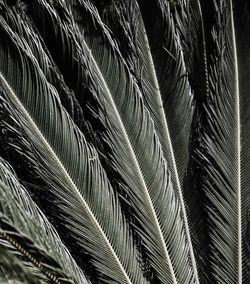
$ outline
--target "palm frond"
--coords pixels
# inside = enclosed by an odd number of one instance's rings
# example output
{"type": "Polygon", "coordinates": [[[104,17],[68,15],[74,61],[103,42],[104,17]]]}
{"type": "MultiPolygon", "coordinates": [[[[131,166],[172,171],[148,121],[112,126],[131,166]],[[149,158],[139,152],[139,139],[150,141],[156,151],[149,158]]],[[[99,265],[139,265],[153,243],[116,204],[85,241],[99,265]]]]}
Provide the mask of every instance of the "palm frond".
{"type": "Polygon", "coordinates": [[[164,4],[158,8],[156,3],[150,3],[130,1],[120,1],[117,3],[112,3],[103,12],[102,18],[108,25],[119,41],[119,48],[128,65],[140,87],[146,105],[154,122],[155,128],[160,140],[164,156],[168,163],[172,176],[173,183],[180,199],[181,207],[189,245],[191,250],[190,255],[193,265],[194,270],[197,272],[194,254],[192,249],[192,245],[182,189],[182,182],[187,169],[189,145],[189,136],[191,127],[193,107],[191,90],[187,80],[185,66],[179,38],[172,19],[168,5],[164,4]],[[146,17],[149,10],[150,12],[150,17],[146,17]],[[179,113],[184,114],[179,117],[179,113]],[[175,135],[176,131],[180,134],[175,135]]]}
{"type": "Polygon", "coordinates": [[[188,161],[188,151],[190,127],[192,121],[193,107],[193,96],[187,78],[187,73],[183,58],[180,42],[180,38],[175,28],[168,3],[163,1],[148,2],[138,1],[141,14],[137,15],[141,22],[138,27],[142,29],[138,37],[138,41],[140,41],[140,57],[145,60],[140,64],[149,70],[145,71],[147,75],[142,76],[143,84],[150,90],[144,91],[144,97],[146,101],[156,125],[163,148],[164,153],[167,158],[177,192],[181,195],[180,193],[184,175],[185,175],[188,161]],[[148,17],[148,11],[152,11],[151,17],[148,17]],[[182,112],[183,116],[175,115],[182,112]],[[146,44],[147,50],[143,49],[146,44]],[[179,135],[176,135],[175,130],[179,135]]]}
{"type": "MultiPolygon", "coordinates": [[[[60,239],[55,230],[43,214],[36,205],[27,192],[19,183],[12,169],[5,161],[0,158],[0,180],[1,184],[0,195],[0,234],[2,239],[1,243],[2,247],[6,242],[12,246],[21,256],[25,258],[47,278],[52,281],[60,283],[88,283],[85,277],[72,258],[60,239]]],[[[12,253],[11,249],[9,252],[12,253]]]]}
{"type": "MultiPolygon", "coordinates": [[[[76,16],[78,28],[69,21],[70,17],[65,21],[62,16],[60,21],[54,16],[57,12],[41,1],[41,9],[35,11],[33,20],[41,26],[41,18],[45,19],[40,29],[42,34],[49,22],[53,24],[57,34],[65,33],[66,29],[75,39],[80,51],[76,50],[74,56],[77,60],[77,66],[85,69],[84,76],[79,79],[86,84],[83,86],[89,88],[99,101],[99,116],[105,123],[107,130],[106,138],[113,152],[113,164],[126,183],[126,189],[140,228],[137,229],[143,240],[152,264],[163,283],[185,279],[192,282],[194,273],[189,263],[190,249],[186,239],[178,201],[173,190],[163,154],[150,114],[144,104],[140,90],[130,72],[109,32],[101,21],[94,6],[86,0],[77,2],[79,8],[76,16]],[[173,264],[171,259],[177,258],[181,260],[173,264]],[[180,244],[177,249],[176,243],[180,244]],[[166,220],[169,215],[171,219],[166,220]],[[188,257],[179,257],[185,255],[188,257]]],[[[60,5],[60,15],[64,10],[69,14],[71,10],[60,5]]],[[[63,39],[68,41],[65,45],[69,46],[71,40],[64,35],[63,39]]],[[[74,2],[69,2],[68,7],[75,6],[74,2]]]]}
{"type": "MultiPolygon", "coordinates": [[[[166,74],[165,81],[168,80],[173,86],[173,91],[164,89],[162,93],[153,90],[154,82],[153,74],[150,65],[150,47],[151,39],[146,41],[144,24],[136,1],[121,1],[117,2],[113,1],[107,3],[106,5],[102,2],[93,0],[97,7],[102,20],[108,27],[117,41],[120,52],[128,65],[131,73],[136,79],[148,104],[152,101],[151,113],[156,112],[152,115],[157,125],[157,118],[164,120],[164,115],[168,120],[176,121],[175,116],[169,116],[167,111],[164,113],[157,109],[158,105],[154,101],[154,95],[156,92],[161,100],[162,94],[166,97],[170,96],[177,98],[181,95],[178,88],[174,86],[173,75],[180,71],[169,66],[178,66],[177,62],[165,65],[166,74]],[[148,47],[149,52],[145,52],[145,47],[148,47]],[[167,70],[171,68],[171,72],[167,70]]],[[[165,40],[169,45],[173,55],[177,49],[183,49],[183,55],[185,63],[187,75],[193,92],[196,106],[194,110],[195,112],[192,118],[192,127],[190,124],[190,146],[186,145],[186,151],[190,151],[192,156],[197,147],[202,116],[202,103],[208,91],[208,80],[205,31],[204,26],[200,3],[196,1],[179,1],[179,4],[171,5],[168,14],[169,18],[163,23],[159,18],[159,22],[163,25],[172,27],[167,34],[164,29],[165,36],[165,40]],[[174,37],[178,35],[180,38],[180,42],[176,43],[174,37]],[[173,20],[171,19],[170,10],[173,15],[173,20]],[[175,43],[171,47],[171,41],[175,43]]],[[[187,177],[184,178],[183,192],[186,203],[189,209],[191,236],[196,255],[203,255],[195,260],[200,268],[199,275],[207,280],[209,276],[207,267],[208,261],[206,257],[209,244],[207,237],[207,216],[203,206],[204,202],[204,193],[200,188],[200,180],[198,172],[200,168],[195,159],[191,156],[189,162],[187,177]]],[[[153,50],[157,53],[157,44],[160,40],[157,32],[154,40],[155,44],[153,50]]],[[[164,137],[164,127],[158,123],[158,129],[164,137]]],[[[146,17],[147,22],[152,15],[150,12],[150,16],[146,17]]],[[[172,109],[176,110],[176,106],[172,105],[172,109]]],[[[166,139],[163,139],[163,144],[166,144],[166,139]]],[[[177,113],[177,120],[181,116],[177,113]]],[[[153,11],[153,8],[145,11],[153,11]]],[[[171,62],[171,54],[168,54],[171,62]]],[[[180,57],[176,56],[180,62],[180,57]]],[[[81,18],[76,16],[75,19],[81,18]]],[[[163,56],[159,56],[160,60],[163,56]]],[[[159,45],[158,50],[161,49],[159,45]]]]}
{"type": "Polygon", "coordinates": [[[209,218],[210,232],[212,240],[212,267],[216,283],[245,283],[249,277],[247,264],[248,242],[247,238],[249,198],[249,126],[249,81],[247,77],[249,73],[249,48],[250,40],[249,36],[250,10],[247,1],[238,1],[225,0],[215,1],[216,21],[213,31],[214,42],[216,47],[210,79],[210,93],[206,105],[207,126],[203,126],[205,133],[203,139],[204,150],[203,161],[206,172],[204,179],[204,185],[209,200],[207,207],[209,218]]]}
{"type": "Polygon", "coordinates": [[[250,211],[249,176],[250,146],[249,76],[250,70],[250,5],[247,0],[216,0],[212,1],[190,0],[35,0],[0,0],[0,245],[0,283],[88,283],[87,277],[94,283],[147,284],[248,283],[250,278],[250,211]]]}
{"type": "Polygon", "coordinates": [[[50,55],[42,39],[40,38],[35,26],[32,23],[27,16],[22,13],[9,9],[4,3],[0,3],[0,14],[4,19],[10,28],[19,36],[25,39],[29,43],[29,47],[31,50],[48,82],[56,88],[59,95],[62,103],[65,108],[80,129],[84,123],[83,115],[82,110],[75,98],[74,94],[68,87],[65,83],[63,79],[62,75],[50,55]]]}
{"type": "Polygon", "coordinates": [[[139,257],[134,249],[129,230],[121,214],[117,200],[113,193],[105,173],[102,169],[95,149],[87,144],[82,134],[74,124],[60,104],[56,90],[48,83],[37,62],[28,46],[27,42],[16,35],[8,26],[4,20],[0,18],[1,39],[0,54],[0,66],[1,72],[0,79],[2,92],[1,97],[7,110],[19,123],[32,143],[39,163],[40,173],[50,186],[52,192],[58,200],[58,206],[65,215],[65,221],[82,247],[92,255],[94,264],[98,271],[104,274],[102,282],[117,281],[121,283],[146,282],[138,262],[139,257]]]}

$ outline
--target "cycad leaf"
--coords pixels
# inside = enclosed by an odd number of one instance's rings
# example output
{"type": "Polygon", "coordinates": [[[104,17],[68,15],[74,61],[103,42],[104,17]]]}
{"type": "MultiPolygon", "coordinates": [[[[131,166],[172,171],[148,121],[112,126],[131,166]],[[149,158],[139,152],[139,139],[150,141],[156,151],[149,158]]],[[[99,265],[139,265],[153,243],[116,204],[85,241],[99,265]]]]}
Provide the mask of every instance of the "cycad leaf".
{"type": "Polygon", "coordinates": [[[0,192],[0,234],[4,241],[8,241],[18,252],[35,266],[44,276],[50,280],[55,280],[65,283],[87,283],[86,279],[61,241],[55,230],[33,201],[27,192],[19,183],[11,168],[5,161],[0,158],[0,181],[1,185],[0,192]]]}
{"type": "Polygon", "coordinates": [[[60,97],[61,102],[76,124],[81,127],[83,123],[83,117],[82,110],[79,105],[74,96],[74,93],[68,88],[63,79],[61,74],[53,60],[48,52],[44,43],[40,37],[32,23],[29,18],[19,11],[15,10],[14,11],[8,7],[3,3],[0,2],[0,13],[13,32],[25,39],[28,43],[31,50],[48,82],[56,88],[58,93],[60,97]]]}
{"type": "Polygon", "coordinates": [[[210,93],[206,105],[207,127],[204,127],[205,133],[203,139],[205,153],[203,161],[207,176],[205,176],[205,187],[209,201],[207,208],[209,216],[212,242],[212,266],[216,283],[246,283],[249,278],[248,257],[248,226],[249,218],[248,209],[250,204],[249,193],[249,162],[250,158],[249,145],[250,141],[249,131],[250,127],[249,110],[249,75],[250,13],[249,3],[245,0],[239,1],[224,0],[222,1],[215,1],[216,21],[213,31],[213,37],[216,48],[214,58],[214,63],[211,69],[210,82],[210,93]]]}
{"type": "Polygon", "coordinates": [[[172,19],[168,5],[164,4],[158,8],[156,3],[151,3],[143,1],[138,1],[139,5],[134,1],[120,1],[118,4],[114,3],[107,7],[103,16],[104,19],[120,41],[119,47],[129,66],[137,80],[141,89],[144,100],[152,118],[163,149],[163,154],[167,161],[172,175],[172,179],[174,187],[179,197],[181,206],[181,213],[183,217],[190,250],[190,256],[196,276],[198,282],[196,263],[192,247],[190,232],[182,188],[183,179],[186,172],[188,161],[189,141],[193,110],[191,90],[187,80],[187,76],[179,38],[172,19]],[[122,45],[125,41],[128,46],[126,50],[122,45]],[[106,11],[110,9],[110,14],[106,11]],[[147,14],[150,10],[150,16],[147,14]],[[182,113],[181,117],[178,113],[182,113]]]}
{"type": "Polygon", "coordinates": [[[144,98],[155,124],[163,150],[164,155],[168,163],[171,173],[174,188],[180,201],[181,209],[181,213],[184,223],[186,236],[190,249],[190,257],[193,269],[195,273],[195,281],[199,283],[197,267],[191,236],[190,226],[188,222],[188,217],[185,205],[185,199],[183,187],[183,182],[187,169],[189,158],[189,146],[194,103],[189,83],[179,35],[174,25],[167,2],[161,1],[150,2],[148,1],[137,1],[140,8],[138,15],[139,22],[137,38],[142,70],[141,82],[142,82],[144,98]]]}
{"type": "Polygon", "coordinates": [[[31,141],[36,152],[36,157],[39,162],[40,173],[47,181],[53,193],[59,201],[58,205],[65,215],[65,221],[82,247],[92,255],[95,267],[103,274],[102,281],[110,283],[114,282],[125,283],[145,283],[137,258],[130,235],[129,230],[121,215],[118,203],[113,193],[105,174],[102,169],[95,149],[87,144],[82,134],[74,124],[60,104],[56,90],[47,82],[26,42],[11,31],[4,20],[0,18],[1,37],[0,56],[0,80],[2,91],[1,97],[5,104],[6,108],[20,124],[31,141]]]}
{"type": "Polygon", "coordinates": [[[162,144],[164,153],[167,158],[176,190],[180,193],[184,175],[185,175],[189,158],[188,151],[190,132],[190,127],[192,122],[193,106],[193,98],[187,78],[187,74],[180,43],[180,38],[175,28],[174,24],[167,1],[159,1],[152,2],[138,1],[141,15],[139,13],[138,17],[141,23],[137,27],[142,30],[138,34],[138,41],[140,42],[141,64],[144,68],[147,76],[142,76],[143,84],[149,90],[144,90],[144,96],[153,118],[162,144]],[[151,16],[147,15],[149,11],[152,11],[151,16]],[[146,51],[143,47],[147,45],[146,51]],[[178,115],[182,112],[182,116],[178,115]]]}
{"type": "MultiPolygon", "coordinates": [[[[55,39],[67,30],[71,37],[63,35],[63,41],[67,40],[67,46],[74,50],[70,43],[72,37],[74,36],[76,41],[73,46],[79,46],[79,50],[75,50],[74,59],[78,69],[83,68],[87,71],[81,73],[85,75],[80,78],[80,82],[84,82],[86,87],[92,90],[99,102],[100,111],[99,115],[107,129],[106,139],[113,150],[113,162],[114,166],[123,178],[127,185],[126,189],[140,226],[138,230],[143,240],[152,264],[162,282],[166,283],[180,281],[194,283],[194,273],[189,262],[190,248],[186,241],[178,200],[172,186],[159,140],[156,134],[153,122],[143,100],[140,90],[136,84],[107,29],[102,23],[95,8],[87,1],[68,2],[68,7],[77,7],[78,11],[75,17],[79,27],[85,34],[80,34],[74,23],[70,23],[68,18],[66,22],[61,16],[61,22],[55,17],[56,11],[51,10],[49,6],[40,1],[44,5],[34,11],[33,20],[39,27],[40,32],[45,36],[46,26],[52,24],[56,32],[55,39]],[[45,20],[41,26],[41,19],[45,20]]],[[[60,14],[64,11],[70,11],[61,5],[60,14]]]]}

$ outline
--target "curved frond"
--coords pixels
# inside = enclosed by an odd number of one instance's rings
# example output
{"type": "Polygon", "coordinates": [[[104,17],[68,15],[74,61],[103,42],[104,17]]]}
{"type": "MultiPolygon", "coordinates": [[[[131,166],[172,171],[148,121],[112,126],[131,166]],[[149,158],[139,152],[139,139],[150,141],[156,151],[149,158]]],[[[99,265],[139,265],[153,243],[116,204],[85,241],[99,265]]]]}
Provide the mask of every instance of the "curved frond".
{"type": "Polygon", "coordinates": [[[137,43],[139,63],[142,69],[140,79],[143,90],[144,99],[154,121],[157,132],[162,146],[163,152],[168,164],[170,170],[174,188],[177,194],[181,208],[181,215],[183,220],[187,241],[190,249],[189,255],[194,273],[194,282],[199,283],[196,259],[191,238],[191,231],[187,213],[183,186],[184,176],[185,178],[189,160],[189,146],[194,106],[193,95],[188,80],[188,75],[181,46],[180,37],[172,19],[169,6],[166,1],[154,1],[156,2],[137,1],[140,9],[137,15],[138,26],[137,43]]]}
{"type": "Polygon", "coordinates": [[[47,49],[43,41],[39,35],[35,27],[32,23],[28,17],[14,10],[8,8],[5,4],[0,2],[0,14],[6,22],[12,31],[16,33],[19,36],[25,39],[33,55],[36,59],[38,64],[46,78],[49,83],[53,85],[56,89],[62,103],[64,107],[80,129],[84,123],[83,115],[82,110],[77,101],[75,97],[73,92],[68,87],[65,83],[62,76],[53,59],[47,49]]]}
{"type": "MultiPolygon", "coordinates": [[[[156,132],[159,137],[164,157],[167,161],[172,175],[173,184],[180,198],[181,210],[181,215],[183,216],[193,267],[197,277],[196,263],[192,246],[187,214],[186,212],[182,186],[183,179],[187,169],[189,150],[189,136],[191,128],[193,107],[191,90],[189,86],[179,39],[167,4],[157,10],[157,4],[145,3],[139,3],[139,5],[134,1],[119,1],[119,3],[112,3],[103,9],[102,15],[103,19],[108,25],[119,41],[119,48],[139,86],[146,106],[154,122],[156,132]],[[178,115],[182,112],[182,116],[178,115]],[[148,14],[150,10],[150,17],[148,14]]],[[[76,15],[76,20],[80,17],[76,15]]]]}
{"type": "Polygon", "coordinates": [[[0,180],[1,184],[0,193],[0,235],[2,239],[6,241],[34,266],[47,278],[51,280],[57,280],[61,283],[88,283],[80,269],[79,269],[60,239],[55,230],[33,201],[23,186],[20,185],[13,171],[7,163],[0,158],[0,180]]]}
{"type": "Polygon", "coordinates": [[[61,105],[56,91],[47,81],[25,40],[17,36],[8,26],[4,20],[0,18],[1,41],[0,46],[0,72],[1,98],[7,110],[22,127],[32,143],[39,165],[40,173],[50,186],[52,192],[58,200],[58,206],[65,215],[65,221],[82,248],[88,251],[92,255],[94,264],[98,271],[104,275],[102,281],[106,283],[112,281],[116,281],[120,283],[146,283],[138,263],[139,258],[133,245],[128,227],[121,214],[118,201],[114,195],[105,173],[100,165],[98,155],[94,148],[88,145],[83,135],[75,125],[61,105]]]}
{"type": "Polygon", "coordinates": [[[203,106],[209,92],[208,63],[207,53],[211,47],[205,29],[208,30],[207,22],[208,14],[208,10],[201,6],[201,4],[211,5],[208,0],[206,3],[198,0],[181,0],[178,4],[172,5],[171,10],[176,27],[180,35],[180,40],[189,81],[193,93],[195,104],[190,135],[190,144],[189,148],[190,154],[186,178],[184,179],[183,190],[190,218],[190,223],[193,242],[199,272],[199,276],[201,283],[209,283],[212,278],[210,266],[209,254],[210,248],[210,240],[208,232],[207,219],[207,212],[204,206],[206,202],[206,197],[205,192],[202,187],[201,161],[197,153],[200,149],[200,141],[202,134],[202,125],[205,123],[204,106],[203,106]]]}
{"type": "MultiPolygon", "coordinates": [[[[74,54],[71,62],[75,65],[71,70],[83,68],[82,75],[79,80],[84,83],[83,87],[77,90],[80,84],[76,83],[74,91],[80,94],[87,88],[91,90],[98,102],[98,115],[103,122],[107,130],[105,137],[113,152],[113,165],[125,181],[127,193],[139,225],[138,231],[142,238],[152,265],[156,271],[163,283],[174,282],[178,280],[193,283],[193,277],[194,273],[189,261],[190,247],[186,240],[178,199],[172,185],[160,141],[155,130],[154,123],[146,106],[140,90],[129,70],[109,32],[101,21],[95,8],[89,1],[68,2],[68,7],[80,6],[74,20],[79,24],[77,29],[69,14],[70,10],[62,4],[54,8],[41,1],[37,1],[42,5],[32,15],[33,21],[37,24],[42,35],[46,36],[44,32],[47,26],[52,25],[56,32],[49,35],[54,36],[55,40],[64,40],[64,46],[68,46],[74,54]],[[64,15],[66,10],[68,15],[66,21],[64,15]],[[175,262],[176,257],[181,261],[175,262]]],[[[47,44],[51,45],[48,39],[47,44]]]]}

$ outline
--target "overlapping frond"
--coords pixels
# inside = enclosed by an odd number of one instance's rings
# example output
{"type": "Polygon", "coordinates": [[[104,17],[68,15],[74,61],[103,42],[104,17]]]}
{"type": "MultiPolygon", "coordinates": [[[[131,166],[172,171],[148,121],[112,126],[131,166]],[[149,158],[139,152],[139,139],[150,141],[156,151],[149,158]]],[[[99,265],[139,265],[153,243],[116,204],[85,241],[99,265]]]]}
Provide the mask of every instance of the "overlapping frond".
{"type": "Polygon", "coordinates": [[[39,8],[31,12],[33,21],[38,27],[48,46],[54,49],[50,43],[51,37],[61,41],[73,54],[71,61],[75,66],[71,70],[77,69],[79,78],[75,78],[75,82],[70,83],[75,92],[84,91],[84,88],[90,90],[99,103],[98,115],[107,129],[105,138],[113,152],[113,164],[126,183],[126,189],[140,225],[139,231],[145,242],[152,264],[162,280],[167,281],[178,278],[193,282],[193,273],[188,256],[190,249],[186,241],[179,205],[171,184],[164,157],[152,120],[143,100],[140,90],[126,65],[108,31],[101,21],[94,7],[88,2],[80,1],[82,18],[77,17],[78,27],[72,21],[69,8],[64,7],[62,3],[54,7],[42,1],[38,1],[39,8]],[[187,255],[187,257],[178,257],[182,262],[174,262],[174,269],[172,269],[171,258],[175,259],[175,255],[187,255]],[[47,31],[50,26],[50,40],[48,36],[47,31]],[[167,221],[166,215],[173,217],[167,221]],[[183,244],[178,247],[174,244],[183,244]],[[51,25],[55,31],[51,30],[51,25]]]}
{"type": "Polygon", "coordinates": [[[249,256],[250,216],[249,172],[250,164],[250,98],[249,94],[250,54],[250,6],[247,0],[217,0],[211,1],[189,0],[47,0],[0,0],[0,157],[0,206],[0,283],[88,283],[85,274],[94,283],[145,284],[248,283],[250,278],[249,256]]]}
{"type": "Polygon", "coordinates": [[[57,90],[58,94],[63,105],[76,124],[77,124],[80,129],[84,123],[83,115],[82,110],[79,105],[73,93],[64,82],[63,77],[41,38],[39,36],[35,27],[27,16],[17,12],[10,9],[3,3],[0,2],[0,14],[4,19],[11,29],[13,31],[19,36],[25,39],[29,46],[40,67],[48,82],[54,86],[57,90]]]}
{"type": "MultiPolygon", "coordinates": [[[[38,208],[25,189],[19,183],[13,171],[10,167],[4,160],[0,159],[0,240],[3,249],[7,250],[6,255],[11,254],[10,258],[16,259],[13,250],[28,262],[43,275],[45,279],[60,283],[88,283],[85,277],[72,258],[60,239],[55,230],[43,214],[38,208]]],[[[33,274],[31,269],[28,274],[33,274]]],[[[35,283],[39,282],[38,278],[36,281],[35,283]]]]}
{"type": "Polygon", "coordinates": [[[119,48],[139,86],[141,90],[143,98],[152,118],[163,149],[163,153],[168,163],[176,191],[179,196],[182,209],[181,213],[184,219],[187,236],[191,250],[190,256],[193,262],[193,267],[196,271],[196,265],[192,248],[190,233],[184,201],[182,185],[183,179],[187,169],[189,146],[189,141],[193,110],[191,89],[188,83],[186,70],[180,43],[179,36],[174,26],[173,20],[171,16],[168,4],[158,3],[160,7],[156,3],[142,2],[138,4],[134,1],[118,1],[110,4],[104,11],[99,11],[103,19],[107,24],[118,40],[119,48]],[[150,16],[146,15],[150,10],[150,16]],[[180,113],[184,114],[181,116],[177,115],[180,113]],[[178,136],[174,134],[178,132],[178,136]]]}
{"type": "Polygon", "coordinates": [[[58,201],[58,206],[65,215],[65,222],[70,228],[72,233],[84,249],[91,253],[95,267],[103,274],[102,282],[117,281],[121,283],[146,283],[138,261],[139,257],[134,249],[129,230],[121,214],[118,201],[113,193],[105,173],[100,165],[98,155],[94,148],[88,145],[79,129],[75,126],[61,105],[56,91],[47,81],[25,40],[17,36],[1,17],[0,24],[1,31],[0,66],[1,98],[8,112],[17,120],[32,143],[39,165],[40,173],[50,186],[52,192],[58,201]]]}

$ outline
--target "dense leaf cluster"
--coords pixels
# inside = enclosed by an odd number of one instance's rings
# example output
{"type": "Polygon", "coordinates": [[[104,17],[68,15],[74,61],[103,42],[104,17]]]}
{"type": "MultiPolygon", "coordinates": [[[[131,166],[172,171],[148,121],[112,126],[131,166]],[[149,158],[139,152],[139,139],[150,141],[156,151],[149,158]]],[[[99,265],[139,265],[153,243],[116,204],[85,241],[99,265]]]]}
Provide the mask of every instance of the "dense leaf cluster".
{"type": "Polygon", "coordinates": [[[250,98],[249,94],[250,80],[250,6],[246,0],[175,0],[15,0],[0,0],[0,283],[64,283],[85,284],[89,283],[150,284],[249,283],[250,191],[250,98]]]}

